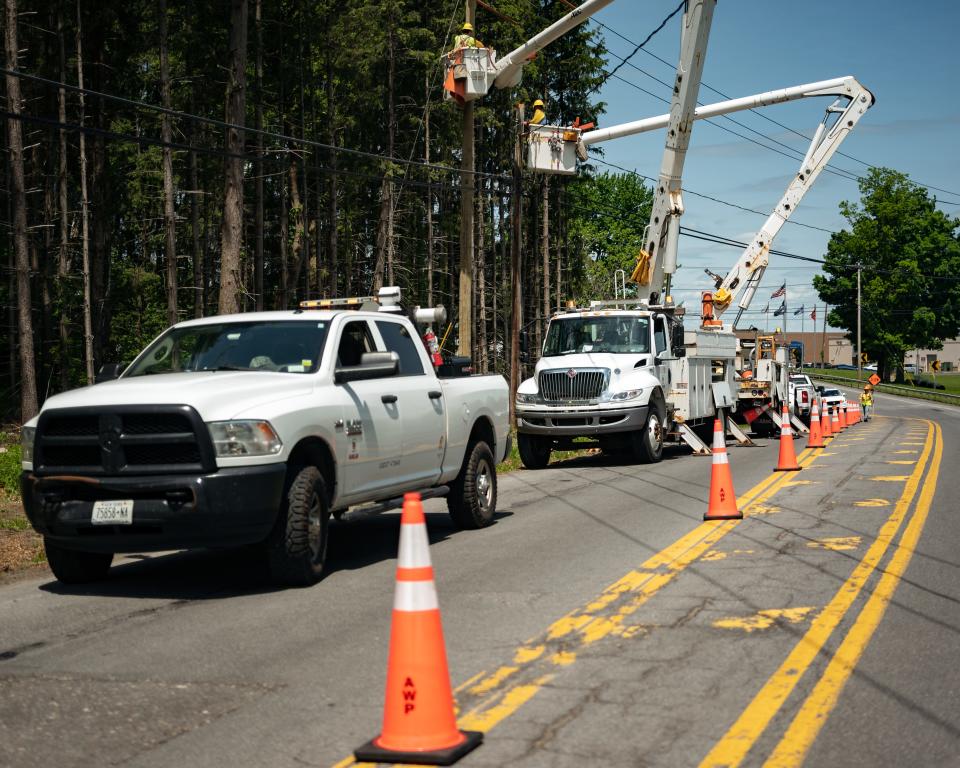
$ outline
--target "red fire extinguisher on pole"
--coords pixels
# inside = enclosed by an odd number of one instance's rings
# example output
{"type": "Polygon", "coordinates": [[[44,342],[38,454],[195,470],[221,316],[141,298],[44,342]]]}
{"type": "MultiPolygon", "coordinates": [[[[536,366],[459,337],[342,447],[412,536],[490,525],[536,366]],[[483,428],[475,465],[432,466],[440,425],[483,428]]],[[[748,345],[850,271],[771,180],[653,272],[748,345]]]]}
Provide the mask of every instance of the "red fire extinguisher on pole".
{"type": "Polygon", "coordinates": [[[437,338],[432,329],[429,325],[426,332],[423,337],[424,342],[432,362],[435,367],[442,365],[442,359],[437,338]]]}

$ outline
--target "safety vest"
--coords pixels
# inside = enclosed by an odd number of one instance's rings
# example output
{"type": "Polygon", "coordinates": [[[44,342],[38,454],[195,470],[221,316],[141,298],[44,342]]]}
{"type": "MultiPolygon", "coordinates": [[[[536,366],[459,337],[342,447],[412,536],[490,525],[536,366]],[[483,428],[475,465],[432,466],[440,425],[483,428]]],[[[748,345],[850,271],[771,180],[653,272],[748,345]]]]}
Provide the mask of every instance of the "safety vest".
{"type": "Polygon", "coordinates": [[[463,33],[460,34],[455,37],[455,48],[483,47],[483,45],[476,40],[473,36],[463,33]]]}
{"type": "Polygon", "coordinates": [[[863,393],[860,397],[860,401],[861,405],[869,406],[872,405],[872,395],[867,393],[863,393]]]}

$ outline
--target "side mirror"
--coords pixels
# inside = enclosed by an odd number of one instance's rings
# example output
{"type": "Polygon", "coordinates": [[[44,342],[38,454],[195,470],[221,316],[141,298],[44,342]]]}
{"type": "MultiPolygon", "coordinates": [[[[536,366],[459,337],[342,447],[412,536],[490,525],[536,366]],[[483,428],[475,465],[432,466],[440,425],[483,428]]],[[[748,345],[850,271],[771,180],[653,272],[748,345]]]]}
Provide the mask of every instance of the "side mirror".
{"type": "Polygon", "coordinates": [[[110,363],[102,365],[95,377],[95,384],[117,379],[123,371],[124,365],[117,363],[110,363]]]}
{"type": "Polygon", "coordinates": [[[680,323],[674,323],[671,328],[671,345],[675,355],[680,356],[679,352],[684,346],[684,326],[680,323]]]}
{"type": "Polygon", "coordinates": [[[353,381],[367,380],[394,376],[399,373],[399,355],[395,352],[388,352],[362,353],[360,366],[345,366],[337,367],[334,372],[334,381],[337,385],[353,381]]]}

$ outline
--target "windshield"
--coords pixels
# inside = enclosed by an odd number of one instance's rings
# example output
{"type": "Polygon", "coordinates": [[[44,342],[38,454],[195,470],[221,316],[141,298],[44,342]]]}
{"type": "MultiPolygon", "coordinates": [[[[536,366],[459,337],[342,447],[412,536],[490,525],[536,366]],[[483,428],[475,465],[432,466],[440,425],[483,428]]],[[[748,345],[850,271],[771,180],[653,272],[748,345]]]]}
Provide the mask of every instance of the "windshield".
{"type": "Polygon", "coordinates": [[[650,349],[649,318],[645,317],[607,315],[603,316],[560,318],[552,320],[549,326],[544,351],[544,356],[555,356],[587,352],[630,353],[648,353],[650,349]]]}
{"type": "Polygon", "coordinates": [[[840,397],[842,396],[840,391],[835,389],[824,389],[822,393],[824,397],[840,397]]]}
{"type": "Polygon", "coordinates": [[[270,322],[237,322],[172,328],[151,344],[136,360],[123,377],[190,371],[253,370],[303,374],[315,371],[320,361],[329,323],[306,321],[274,321],[270,322]]]}

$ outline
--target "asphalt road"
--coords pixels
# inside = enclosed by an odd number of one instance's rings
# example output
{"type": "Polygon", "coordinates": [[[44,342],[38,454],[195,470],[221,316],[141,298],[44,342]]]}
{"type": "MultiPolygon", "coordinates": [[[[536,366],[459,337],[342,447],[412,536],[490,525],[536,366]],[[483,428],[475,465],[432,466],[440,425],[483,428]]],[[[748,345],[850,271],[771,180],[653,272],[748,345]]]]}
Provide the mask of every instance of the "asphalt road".
{"type": "MultiPolygon", "coordinates": [[[[674,449],[659,466],[639,467],[597,456],[501,477],[498,522],[484,531],[456,532],[439,501],[426,504],[449,662],[462,727],[485,731],[485,743],[459,763],[465,766],[582,766],[795,765],[842,766],[960,765],[960,517],[957,510],[960,409],[879,395],[876,420],[853,427],[820,452],[798,450],[803,471],[774,474],[778,443],[729,450],[735,484],[746,520],[703,523],[711,461],[674,449]]],[[[347,521],[332,528],[330,573],[310,589],[275,591],[236,553],[180,553],[127,561],[113,569],[109,581],[79,590],[43,578],[0,588],[0,766],[255,766],[351,765],[351,750],[380,732],[399,514],[347,521]]]]}

